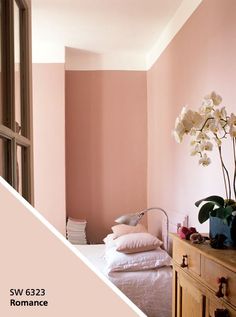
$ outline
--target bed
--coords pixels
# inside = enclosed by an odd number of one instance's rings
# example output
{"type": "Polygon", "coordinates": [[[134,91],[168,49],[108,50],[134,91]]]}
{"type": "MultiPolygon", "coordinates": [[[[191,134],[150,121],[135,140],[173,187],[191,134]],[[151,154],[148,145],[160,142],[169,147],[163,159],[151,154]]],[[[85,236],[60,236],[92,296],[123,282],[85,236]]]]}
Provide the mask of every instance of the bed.
{"type": "Polygon", "coordinates": [[[106,246],[102,243],[97,245],[76,245],[76,247],[89,261],[113,283],[135,304],[149,317],[171,317],[171,297],[172,289],[171,291],[172,279],[172,270],[170,266],[152,270],[129,272],[113,272],[108,274],[106,271],[105,250],[106,246]]]}
{"type": "MultiPolygon", "coordinates": [[[[167,252],[162,248],[148,252],[141,252],[138,254],[145,256],[146,255],[151,256],[151,254],[157,252],[166,258],[156,269],[147,269],[143,266],[142,270],[134,269],[135,270],[130,269],[127,271],[113,271],[108,268],[106,255],[110,252],[115,252],[110,248],[109,250],[107,244],[96,244],[94,245],[74,245],[93,265],[117,287],[139,308],[149,317],[171,317],[172,289],[172,274],[171,259],[167,252]]],[[[163,242],[168,234],[164,229],[163,229],[163,235],[161,236],[163,242]]],[[[170,227],[170,231],[176,231],[176,223],[170,227]]],[[[187,220],[186,216],[182,222],[181,220],[181,225],[186,225],[187,220]]],[[[139,257],[139,255],[132,254],[131,257],[139,257]]],[[[115,251],[122,258],[122,253],[115,251]]],[[[162,221],[162,227],[167,227],[162,221]]],[[[141,257],[141,262],[144,262],[141,257]]]]}

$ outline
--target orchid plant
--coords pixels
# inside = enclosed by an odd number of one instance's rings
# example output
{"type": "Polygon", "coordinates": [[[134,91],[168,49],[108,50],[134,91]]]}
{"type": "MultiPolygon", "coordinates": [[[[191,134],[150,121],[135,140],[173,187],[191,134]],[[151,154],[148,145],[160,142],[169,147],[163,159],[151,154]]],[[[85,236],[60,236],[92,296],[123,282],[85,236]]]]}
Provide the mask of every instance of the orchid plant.
{"type": "Polygon", "coordinates": [[[198,207],[203,202],[207,202],[200,208],[198,217],[200,224],[204,222],[211,216],[221,218],[225,224],[230,224],[233,216],[235,215],[236,205],[236,122],[236,116],[232,112],[229,116],[224,106],[222,106],[222,97],[214,92],[204,98],[202,104],[197,112],[184,107],[181,112],[181,113],[177,118],[175,123],[174,136],[178,143],[182,142],[184,135],[189,135],[192,137],[191,144],[191,156],[199,156],[199,164],[205,167],[211,163],[210,154],[214,147],[216,147],[218,151],[222,170],[226,199],[219,196],[212,196],[199,200],[194,204],[198,207]],[[232,144],[232,150],[234,165],[234,170],[233,177],[230,179],[230,174],[224,162],[222,151],[222,144],[226,139],[230,139],[232,144]]]}

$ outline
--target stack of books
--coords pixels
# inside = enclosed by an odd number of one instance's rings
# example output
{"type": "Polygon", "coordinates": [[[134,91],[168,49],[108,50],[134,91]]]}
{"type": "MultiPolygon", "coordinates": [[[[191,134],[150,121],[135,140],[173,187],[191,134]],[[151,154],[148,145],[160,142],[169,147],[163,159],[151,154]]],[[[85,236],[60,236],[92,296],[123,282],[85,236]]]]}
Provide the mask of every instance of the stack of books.
{"type": "Polygon", "coordinates": [[[67,239],[73,244],[87,244],[86,235],[86,224],[87,224],[86,220],[82,220],[69,217],[67,221],[66,232],[67,230],[67,239]]]}

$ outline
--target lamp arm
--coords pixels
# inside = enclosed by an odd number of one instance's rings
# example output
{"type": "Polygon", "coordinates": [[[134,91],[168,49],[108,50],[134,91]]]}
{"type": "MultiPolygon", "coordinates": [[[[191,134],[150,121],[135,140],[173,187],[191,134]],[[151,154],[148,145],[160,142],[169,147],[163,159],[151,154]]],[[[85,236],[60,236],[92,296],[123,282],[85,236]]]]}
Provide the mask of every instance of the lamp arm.
{"type": "Polygon", "coordinates": [[[166,219],[166,232],[167,230],[166,242],[167,246],[166,247],[168,252],[169,246],[169,235],[168,237],[169,231],[169,218],[167,213],[163,208],[157,207],[151,207],[146,209],[145,209],[139,212],[139,214],[141,217],[149,211],[155,210],[159,210],[160,211],[165,215],[166,219]]]}

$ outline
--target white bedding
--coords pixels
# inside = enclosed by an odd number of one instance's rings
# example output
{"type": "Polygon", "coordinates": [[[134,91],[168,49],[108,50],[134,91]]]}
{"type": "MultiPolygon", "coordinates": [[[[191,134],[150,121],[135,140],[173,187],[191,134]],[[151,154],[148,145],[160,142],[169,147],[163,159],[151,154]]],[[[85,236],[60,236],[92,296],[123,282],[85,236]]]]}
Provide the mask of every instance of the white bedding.
{"type": "Polygon", "coordinates": [[[76,245],[75,247],[96,267],[128,297],[149,317],[171,317],[171,305],[172,283],[172,271],[171,267],[163,267],[158,269],[132,272],[116,272],[107,274],[106,269],[105,271],[106,264],[104,256],[105,254],[105,245],[101,244],[102,245],[76,245]]]}

